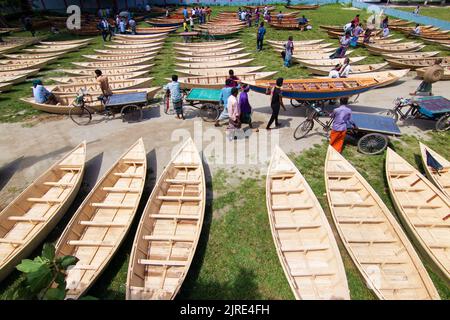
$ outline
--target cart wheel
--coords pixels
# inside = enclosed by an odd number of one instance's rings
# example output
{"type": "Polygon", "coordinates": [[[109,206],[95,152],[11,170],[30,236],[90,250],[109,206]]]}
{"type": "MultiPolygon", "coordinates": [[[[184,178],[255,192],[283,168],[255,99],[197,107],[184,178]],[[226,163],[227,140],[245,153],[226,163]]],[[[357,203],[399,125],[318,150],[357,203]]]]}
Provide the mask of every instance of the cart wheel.
{"type": "Polygon", "coordinates": [[[218,106],[213,104],[204,104],[199,110],[200,117],[205,121],[208,122],[212,122],[216,120],[218,118],[219,114],[218,106]]]}
{"type": "Polygon", "coordinates": [[[314,120],[310,120],[306,119],[308,120],[303,121],[295,130],[293,135],[296,140],[298,140],[304,137],[313,129],[314,125],[314,120]]]}
{"type": "Polygon", "coordinates": [[[296,108],[300,107],[304,105],[304,102],[294,99],[292,99],[291,98],[290,103],[294,108],[296,108]]]}
{"type": "Polygon", "coordinates": [[[399,117],[398,113],[394,110],[390,109],[391,110],[387,110],[384,114],[385,115],[388,117],[392,118],[396,122],[398,121],[398,117],[399,117]]]}
{"type": "Polygon", "coordinates": [[[141,121],[143,117],[143,113],[142,108],[137,106],[138,105],[126,105],[128,106],[124,106],[121,110],[122,120],[124,122],[137,122],[141,121]]]}
{"type": "Polygon", "coordinates": [[[386,149],[388,142],[388,140],[386,136],[376,133],[372,133],[364,136],[359,139],[358,144],[358,150],[362,153],[368,155],[374,155],[378,154],[382,152],[386,149]]]}
{"type": "Polygon", "coordinates": [[[69,116],[73,122],[80,126],[82,125],[86,125],[90,123],[92,119],[92,115],[90,111],[84,107],[80,109],[79,107],[72,107],[69,111],[69,116]]]}
{"type": "Polygon", "coordinates": [[[436,123],[436,130],[441,132],[446,131],[450,129],[450,113],[444,115],[440,118],[438,120],[436,123]]]}

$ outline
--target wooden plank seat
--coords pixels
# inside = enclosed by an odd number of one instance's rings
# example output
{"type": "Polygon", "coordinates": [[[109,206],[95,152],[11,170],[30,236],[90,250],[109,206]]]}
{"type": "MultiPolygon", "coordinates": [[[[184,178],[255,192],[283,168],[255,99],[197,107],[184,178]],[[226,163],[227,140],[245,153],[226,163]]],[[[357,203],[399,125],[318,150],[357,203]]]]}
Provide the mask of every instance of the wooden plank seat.
{"type": "Polygon", "coordinates": [[[144,163],[144,161],[140,160],[127,159],[122,161],[124,164],[139,165],[143,165],[144,163]]]}
{"type": "Polygon", "coordinates": [[[186,265],[186,261],[166,260],[155,260],[143,259],[139,259],[138,262],[139,264],[146,265],[166,266],[184,266],[186,265]]]}
{"type": "Polygon", "coordinates": [[[327,245],[319,244],[317,245],[312,245],[294,246],[290,247],[286,246],[282,246],[281,249],[281,251],[286,252],[302,252],[315,251],[319,251],[328,250],[330,247],[327,245]]]}
{"type": "Polygon", "coordinates": [[[64,165],[65,166],[61,166],[58,168],[62,171],[80,171],[81,167],[80,166],[76,166],[64,165]]]}
{"type": "Polygon", "coordinates": [[[187,215],[169,214],[150,214],[149,216],[150,218],[161,219],[177,219],[194,220],[198,220],[200,217],[197,215],[187,215]]]}
{"type": "Polygon", "coordinates": [[[9,221],[24,222],[29,222],[38,223],[47,221],[47,218],[43,217],[36,217],[18,216],[9,216],[8,219],[9,221]]]}
{"type": "Polygon", "coordinates": [[[322,270],[315,269],[297,270],[293,269],[295,270],[291,270],[291,275],[294,277],[308,277],[327,276],[332,276],[336,274],[335,270],[334,272],[329,270],[324,269],[322,270]]]}
{"type": "Polygon", "coordinates": [[[80,246],[95,247],[97,246],[102,247],[114,247],[115,245],[115,243],[98,240],[71,240],[67,242],[67,244],[73,246],[77,246],[82,247],[80,246]]]}
{"type": "Polygon", "coordinates": [[[425,204],[417,204],[419,205],[413,204],[406,204],[402,206],[404,207],[402,208],[409,209],[418,209],[422,208],[429,209],[437,209],[441,207],[442,206],[437,205],[425,204]]]}
{"type": "Polygon", "coordinates": [[[449,222],[441,221],[421,221],[419,222],[415,222],[412,224],[416,227],[445,227],[450,228],[450,224],[449,222]]]}
{"type": "Polygon", "coordinates": [[[114,173],[114,175],[122,178],[143,178],[141,173],[116,173],[118,172],[114,173]]]}
{"type": "Polygon", "coordinates": [[[199,167],[199,165],[195,163],[181,163],[175,164],[174,162],[173,166],[174,168],[181,169],[198,169],[199,167]]]}
{"type": "Polygon", "coordinates": [[[395,291],[402,290],[416,290],[423,289],[423,287],[415,285],[405,284],[402,285],[396,284],[393,286],[391,286],[388,284],[384,285],[377,289],[382,290],[391,290],[395,291]]]}
{"type": "Polygon", "coordinates": [[[358,261],[362,264],[405,264],[409,263],[409,260],[404,258],[392,257],[386,257],[374,256],[376,257],[370,256],[358,256],[358,261]]]}
{"type": "Polygon", "coordinates": [[[399,192],[421,192],[427,190],[423,188],[404,187],[397,187],[392,189],[394,189],[394,191],[399,192]]]}
{"type": "Polygon", "coordinates": [[[431,244],[428,246],[432,249],[446,249],[450,248],[450,244],[448,243],[433,243],[435,244],[431,244]]]}
{"type": "Polygon", "coordinates": [[[314,223],[305,223],[301,224],[293,223],[292,224],[288,223],[277,223],[279,224],[275,224],[275,228],[280,230],[285,229],[308,229],[319,228],[323,225],[320,224],[314,223]]]}
{"type": "Polygon", "coordinates": [[[274,194],[286,194],[301,193],[305,190],[304,189],[298,188],[294,188],[292,189],[271,189],[271,193],[274,194]]]}
{"type": "Polygon", "coordinates": [[[340,171],[342,172],[334,171],[327,171],[327,174],[329,178],[350,178],[354,176],[354,172],[348,172],[340,171]]]}
{"type": "Polygon", "coordinates": [[[103,208],[122,209],[131,209],[135,208],[135,205],[133,204],[114,203],[92,203],[91,206],[98,208],[103,208]]]}
{"type": "Polygon", "coordinates": [[[292,171],[284,171],[282,172],[278,172],[275,174],[273,174],[269,177],[272,179],[280,179],[291,178],[296,175],[296,172],[292,171]]]}
{"type": "Polygon", "coordinates": [[[62,188],[69,187],[73,187],[74,185],[73,183],[63,182],[44,182],[43,184],[47,186],[58,187],[64,187],[62,188]]]}
{"type": "Polygon", "coordinates": [[[389,175],[394,176],[408,176],[414,173],[413,171],[407,170],[402,171],[400,170],[394,170],[396,171],[391,170],[390,172],[389,170],[389,175]]]}
{"type": "Polygon", "coordinates": [[[96,270],[99,268],[93,265],[77,264],[73,266],[71,266],[67,269],[70,270],[96,270]]]}
{"type": "Polygon", "coordinates": [[[343,202],[341,203],[334,203],[333,206],[336,207],[371,207],[375,205],[374,203],[363,203],[365,202],[357,203],[347,203],[343,202]]]}
{"type": "Polygon", "coordinates": [[[27,201],[31,202],[40,203],[61,203],[63,199],[53,198],[27,198],[27,201]]]}
{"type": "Polygon", "coordinates": [[[348,224],[374,224],[382,223],[386,222],[386,220],[381,218],[375,217],[339,217],[337,218],[339,223],[348,224]]]}
{"type": "Polygon", "coordinates": [[[113,193],[139,193],[141,189],[137,188],[117,187],[103,187],[103,191],[105,191],[113,193]]]}
{"type": "Polygon", "coordinates": [[[173,184],[189,184],[196,185],[200,184],[200,181],[198,180],[192,180],[174,179],[165,179],[165,183],[166,182],[173,184]]]}
{"type": "Polygon", "coordinates": [[[153,241],[170,241],[189,242],[194,242],[195,240],[192,236],[180,235],[146,235],[142,237],[144,240],[153,241]]]}
{"type": "Polygon", "coordinates": [[[202,197],[186,196],[160,196],[156,197],[160,200],[167,201],[173,201],[188,202],[186,201],[198,202],[202,201],[202,197]]]}
{"type": "Polygon", "coordinates": [[[363,243],[376,244],[391,243],[395,243],[398,241],[395,239],[379,239],[381,240],[373,239],[348,239],[347,242],[350,243],[363,243]]]}
{"type": "Polygon", "coordinates": [[[13,239],[8,239],[0,238],[0,245],[1,243],[15,245],[20,245],[25,243],[25,240],[13,239]]]}
{"type": "Polygon", "coordinates": [[[80,225],[98,227],[127,227],[128,225],[127,223],[119,222],[106,222],[98,221],[80,221],[79,223],[80,225]]]}
{"type": "Polygon", "coordinates": [[[274,206],[273,204],[272,209],[272,210],[276,211],[287,210],[306,210],[311,209],[314,207],[311,205],[294,205],[290,206],[286,205],[278,205],[274,206]]]}
{"type": "Polygon", "coordinates": [[[363,190],[362,188],[358,187],[330,187],[329,190],[332,191],[340,191],[345,193],[346,192],[355,192],[363,190]]]}

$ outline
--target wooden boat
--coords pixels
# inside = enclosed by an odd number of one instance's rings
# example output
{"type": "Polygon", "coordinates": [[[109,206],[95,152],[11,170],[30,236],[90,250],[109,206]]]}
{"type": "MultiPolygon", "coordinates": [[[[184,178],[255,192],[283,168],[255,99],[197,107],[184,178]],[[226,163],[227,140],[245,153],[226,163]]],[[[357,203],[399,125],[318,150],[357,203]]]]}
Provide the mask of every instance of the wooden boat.
{"type": "MultiPolygon", "coordinates": [[[[178,81],[181,87],[186,89],[199,88],[215,88],[219,89],[223,87],[227,78],[230,76],[225,75],[223,76],[203,76],[183,77],[179,77],[178,81]]],[[[266,79],[271,77],[278,72],[259,72],[255,73],[251,73],[240,75],[239,78],[240,81],[252,81],[262,79],[266,79]]]]}
{"type": "MultiPolygon", "coordinates": [[[[100,85],[96,82],[92,78],[87,80],[78,80],[77,82],[68,84],[61,84],[54,86],[48,86],[48,90],[54,93],[75,93],[82,89],[87,89],[89,93],[94,92],[101,92],[100,85]]],[[[109,83],[111,90],[131,89],[138,88],[144,88],[149,87],[153,78],[138,78],[136,79],[127,79],[115,81],[109,81],[109,83]]]]}
{"type": "MultiPolygon", "coordinates": [[[[450,80],[450,66],[446,66],[445,68],[444,66],[444,72],[443,77],[439,80],[450,80]]],[[[417,72],[417,76],[421,78],[423,78],[427,67],[423,68],[421,68],[414,70],[417,72]]]]}
{"type": "Polygon", "coordinates": [[[300,28],[299,24],[296,22],[284,22],[280,23],[276,21],[272,21],[268,23],[272,28],[283,30],[299,30],[300,28]]]}
{"type": "MultiPolygon", "coordinates": [[[[49,104],[41,104],[35,102],[34,98],[20,98],[21,101],[31,105],[34,109],[45,112],[49,113],[58,114],[69,114],[69,110],[73,108],[73,102],[77,94],[78,93],[54,93],[59,103],[55,105],[49,104]]],[[[113,94],[121,94],[138,92],[142,92],[147,93],[147,99],[152,99],[155,95],[162,87],[150,87],[152,88],[139,89],[113,90],[113,94]]],[[[92,96],[89,102],[89,97],[84,98],[88,100],[88,104],[96,110],[101,111],[103,110],[103,106],[95,97],[101,94],[101,92],[89,92],[92,96]]],[[[81,112],[81,108],[79,111],[72,111],[72,113],[77,113],[81,112]]]]}
{"type": "Polygon", "coordinates": [[[23,60],[0,60],[0,72],[19,70],[38,69],[42,68],[48,64],[49,63],[55,60],[54,58],[45,58],[47,59],[23,60]]]}
{"type": "Polygon", "coordinates": [[[67,50],[79,49],[85,47],[90,43],[80,43],[69,45],[62,45],[64,44],[58,45],[40,45],[38,44],[34,46],[34,48],[41,49],[46,49],[50,50],[47,52],[51,52],[52,50],[52,49],[56,51],[67,51],[65,50],[59,50],[62,49],[67,48],[67,50]]]}
{"type": "Polygon", "coordinates": [[[158,39],[139,40],[124,40],[118,39],[116,40],[112,40],[112,43],[116,44],[127,45],[134,45],[147,44],[151,44],[155,47],[162,47],[165,39],[161,38],[156,38],[158,39]]]}
{"type": "Polygon", "coordinates": [[[343,26],[329,25],[319,25],[319,28],[327,31],[331,31],[343,33],[344,31],[344,30],[343,26]]]}
{"type": "MultiPolygon", "coordinates": [[[[294,41],[294,51],[304,51],[330,49],[330,47],[334,46],[334,44],[330,43],[310,44],[298,44],[294,41]]],[[[285,50],[284,44],[269,44],[274,48],[284,50],[285,50]]]]}
{"type": "Polygon", "coordinates": [[[426,46],[416,42],[407,42],[405,43],[399,43],[387,45],[376,44],[366,44],[366,49],[373,54],[378,55],[379,55],[383,53],[390,53],[409,52],[413,52],[418,51],[424,48],[426,46]]]}
{"type": "Polygon", "coordinates": [[[174,47],[183,48],[203,48],[220,47],[231,44],[237,43],[242,44],[240,40],[239,39],[236,39],[232,40],[213,41],[203,42],[195,42],[189,43],[175,42],[173,43],[174,47]]]}
{"type": "Polygon", "coordinates": [[[372,72],[356,74],[350,74],[348,78],[350,79],[363,78],[373,78],[377,80],[379,84],[378,83],[377,88],[384,87],[392,84],[396,82],[402,78],[407,75],[407,73],[411,70],[407,69],[403,69],[399,70],[388,70],[384,71],[372,72]]]}
{"type": "Polygon", "coordinates": [[[57,47],[45,46],[47,48],[37,48],[37,47],[30,49],[24,49],[21,51],[34,54],[53,53],[62,52],[68,53],[69,52],[76,51],[81,47],[75,46],[61,46],[57,47]]]}
{"type": "MultiPolygon", "coordinates": [[[[127,66],[125,67],[116,67],[102,68],[102,74],[109,76],[118,75],[128,73],[132,73],[142,71],[149,71],[155,64],[150,64],[148,65],[127,66]]],[[[77,76],[92,76],[96,68],[85,68],[83,69],[60,69],[59,71],[69,74],[77,76]]]]}
{"type": "MultiPolygon", "coordinates": [[[[263,5],[258,5],[260,6],[254,5],[247,5],[249,6],[244,6],[244,8],[252,10],[253,8],[253,10],[257,8],[262,12],[263,11],[265,6],[263,5]]],[[[268,6],[267,9],[268,11],[272,11],[276,10],[276,7],[274,6],[268,6]]]]}
{"type": "Polygon", "coordinates": [[[417,245],[423,254],[428,257],[435,269],[444,277],[447,282],[450,280],[450,260],[447,253],[450,245],[450,220],[447,219],[450,211],[450,200],[434,185],[405,160],[388,147],[386,158],[386,175],[390,193],[398,214],[405,228],[417,245]]]}
{"type": "Polygon", "coordinates": [[[143,35],[160,34],[165,34],[176,31],[178,29],[175,27],[137,27],[136,29],[136,33],[139,35],[143,35]]]}
{"type": "Polygon", "coordinates": [[[27,77],[32,76],[33,76],[39,73],[39,69],[25,69],[27,70],[22,70],[6,71],[0,72],[0,77],[8,77],[21,76],[26,75],[27,77]]]}
{"type": "Polygon", "coordinates": [[[406,68],[415,69],[434,65],[436,60],[438,59],[442,59],[444,61],[440,64],[444,66],[449,66],[450,64],[450,56],[446,56],[448,57],[433,57],[417,59],[390,59],[386,58],[386,60],[389,64],[391,66],[395,68],[406,68]]]}
{"type": "Polygon", "coordinates": [[[244,66],[248,64],[254,60],[255,59],[240,59],[238,60],[233,60],[216,62],[208,63],[176,63],[175,65],[179,67],[194,69],[215,68],[224,68],[240,66],[244,66]]]}
{"type": "Polygon", "coordinates": [[[0,83],[0,92],[4,92],[9,91],[12,87],[13,83],[0,83]]]}
{"type": "Polygon", "coordinates": [[[286,5],[285,7],[289,9],[300,10],[314,10],[319,8],[321,6],[319,5],[286,5]]]}
{"type": "Polygon", "coordinates": [[[198,25],[196,28],[213,32],[231,32],[243,30],[246,27],[244,26],[236,26],[218,25],[198,25]]]}
{"type": "Polygon", "coordinates": [[[142,53],[134,55],[82,55],[83,57],[89,59],[89,60],[102,61],[100,62],[107,61],[114,61],[114,62],[135,60],[142,59],[149,59],[148,61],[153,59],[156,58],[157,53],[153,52],[151,53],[142,53]]]}
{"type": "Polygon", "coordinates": [[[277,146],[273,152],[266,179],[266,201],[271,231],[278,256],[292,291],[297,300],[304,300],[309,299],[314,300],[325,299],[350,300],[348,285],[344,267],[334,235],[323,210],[313,191],[297,168],[281,149],[277,146]]]}
{"type": "MultiPolygon", "coordinates": [[[[319,66],[323,67],[328,66],[336,66],[336,64],[341,63],[341,64],[344,62],[345,58],[330,59],[320,59],[316,60],[312,59],[307,60],[305,59],[298,59],[293,56],[294,59],[305,66],[312,66],[314,67],[319,66]]],[[[351,64],[361,61],[367,57],[365,56],[361,57],[353,57],[349,58],[351,64]]]]}
{"type": "Polygon", "coordinates": [[[152,56],[152,57],[121,61],[108,61],[98,62],[100,61],[92,62],[72,62],[72,65],[73,64],[80,67],[89,68],[100,68],[117,67],[121,67],[137,65],[145,65],[154,60],[154,56],[152,56]]]}
{"type": "Polygon", "coordinates": [[[86,39],[75,40],[59,41],[40,41],[39,43],[43,45],[50,46],[54,46],[54,45],[58,46],[63,45],[75,45],[89,43],[93,40],[95,39],[93,38],[90,38],[86,39]]]}
{"type": "Polygon", "coordinates": [[[104,55],[116,56],[119,55],[125,56],[141,54],[157,54],[162,47],[155,47],[153,48],[138,49],[122,50],[124,49],[116,50],[112,50],[94,49],[95,52],[104,55]]]}
{"type": "Polygon", "coordinates": [[[240,54],[236,54],[219,56],[207,57],[176,57],[176,59],[181,61],[184,62],[214,62],[225,61],[229,60],[242,59],[252,54],[249,53],[244,53],[240,54]]]}
{"type": "MultiPolygon", "coordinates": [[[[351,73],[354,74],[379,71],[388,65],[388,63],[381,63],[377,64],[355,65],[351,65],[351,73]]],[[[322,67],[318,67],[308,66],[307,68],[310,73],[317,75],[328,75],[330,71],[334,68],[334,66],[322,67]]]]}
{"type": "Polygon", "coordinates": [[[155,19],[146,20],[146,23],[156,27],[166,27],[179,26],[183,24],[183,20],[181,19],[159,19],[155,18],[155,19]]]}
{"type": "Polygon", "coordinates": [[[120,246],[128,232],[138,207],[145,183],[147,165],[146,154],[142,137],[119,159],[94,187],[78,209],[65,229],[58,241],[56,247],[56,257],[69,255],[76,256],[79,260],[76,265],[70,266],[66,272],[67,292],[66,299],[77,299],[89,289],[106,267],[120,246]]]}
{"type": "MultiPolygon", "coordinates": [[[[324,79],[285,79],[282,88],[282,96],[286,98],[301,100],[325,100],[334,99],[342,97],[348,97],[354,95],[359,94],[374,88],[379,84],[377,80],[373,78],[361,78],[355,79],[341,78],[335,79],[328,78],[324,79]]],[[[244,83],[248,84],[252,90],[260,93],[265,94],[275,86],[276,80],[257,80],[255,81],[241,81],[244,83]]]]}
{"type": "Polygon", "coordinates": [[[441,45],[445,46],[446,45],[450,45],[450,40],[438,40],[434,39],[422,38],[421,40],[426,43],[433,44],[441,45]]]}
{"type": "MultiPolygon", "coordinates": [[[[191,76],[228,76],[230,68],[212,68],[208,69],[176,69],[175,72],[191,76]]],[[[232,68],[236,76],[251,73],[255,73],[266,67],[264,66],[251,66],[249,67],[236,67],[232,68]]]]}
{"type": "MultiPolygon", "coordinates": [[[[207,34],[216,38],[228,38],[228,37],[236,35],[242,31],[243,30],[224,30],[217,29],[213,30],[207,30],[207,34]]],[[[199,29],[194,29],[194,31],[199,31],[199,29]]]]}
{"type": "Polygon", "coordinates": [[[11,90],[10,89],[13,84],[17,84],[25,81],[26,79],[29,75],[27,74],[22,74],[22,75],[2,76],[0,74],[0,86],[4,88],[3,91],[7,91],[5,89],[11,90]]]}
{"type": "MultiPolygon", "coordinates": [[[[393,39],[377,38],[372,38],[369,40],[369,44],[373,44],[388,45],[401,42],[404,39],[398,38],[393,39]]],[[[357,40],[359,46],[361,46],[365,47],[366,43],[362,42],[365,40],[360,38],[360,39],[357,40]]]]}
{"type": "Polygon", "coordinates": [[[411,21],[408,21],[400,19],[390,19],[389,22],[389,26],[404,26],[408,25],[412,23],[411,21]]]}
{"type": "Polygon", "coordinates": [[[177,54],[179,55],[193,57],[209,57],[222,56],[226,56],[240,53],[246,49],[244,48],[232,48],[234,49],[216,50],[203,50],[183,51],[178,51],[177,54]]]}
{"type": "Polygon", "coordinates": [[[241,42],[234,42],[236,43],[225,44],[225,45],[198,47],[191,47],[185,46],[187,47],[181,46],[174,46],[173,49],[179,52],[211,52],[211,50],[218,51],[224,51],[243,46],[241,42]]]}
{"type": "Polygon", "coordinates": [[[128,271],[126,289],[126,299],[138,300],[163,299],[174,299],[180,289],[192,263],[199,240],[204,219],[206,198],[206,185],[203,164],[193,141],[189,138],[182,146],[166,167],[156,183],[142,215],[133,245],[128,271]]]}
{"type": "MultiPolygon", "coordinates": [[[[344,31],[337,32],[328,30],[327,33],[330,38],[334,39],[338,39],[344,36],[344,31]]],[[[385,37],[381,38],[379,37],[381,33],[382,30],[380,29],[376,30],[374,30],[372,35],[371,38],[376,39],[386,39],[392,37],[393,35],[391,34],[385,37]]],[[[364,34],[360,34],[358,39],[362,39],[364,38],[364,34]]]]}
{"type": "Polygon", "coordinates": [[[378,195],[369,184],[349,162],[331,146],[329,146],[325,163],[325,184],[329,207],[334,223],[345,248],[368,285],[379,299],[388,300],[401,300],[412,299],[416,300],[439,299],[439,295],[419,257],[397,221],[378,195]]]}
{"type": "Polygon", "coordinates": [[[424,58],[437,56],[440,52],[438,51],[429,51],[428,52],[424,52],[404,53],[392,53],[386,54],[388,53],[384,53],[381,55],[385,58],[400,59],[419,59],[424,58]]]}
{"type": "MultiPolygon", "coordinates": [[[[292,56],[292,57],[297,59],[314,60],[329,59],[329,58],[331,54],[330,52],[314,51],[301,51],[299,52],[295,52],[292,56]]],[[[345,57],[346,57],[354,51],[355,50],[349,50],[345,53],[345,57]]]]}
{"type": "Polygon", "coordinates": [[[450,198],[450,162],[442,156],[424,144],[419,142],[423,167],[424,167],[426,175],[430,181],[432,181],[438,189],[446,195],[449,200],[450,198]],[[428,165],[427,157],[427,153],[437,161],[442,167],[439,171],[428,165]]]}
{"type": "Polygon", "coordinates": [[[15,200],[11,201],[5,209],[0,213],[0,225],[2,226],[0,234],[0,281],[4,279],[23,259],[28,257],[41,243],[64,215],[76,196],[81,185],[85,167],[86,151],[86,142],[83,142],[63,157],[29,185],[15,200]]]}
{"type": "MultiPolygon", "coordinates": [[[[54,81],[57,83],[67,84],[74,83],[87,82],[91,82],[95,79],[93,75],[88,75],[90,76],[68,77],[51,77],[48,79],[54,81]]],[[[148,75],[148,71],[138,71],[140,72],[135,72],[125,73],[114,75],[109,75],[108,78],[109,81],[117,81],[137,78],[144,77],[148,75]]]]}
{"type": "Polygon", "coordinates": [[[4,54],[3,56],[10,59],[26,60],[30,60],[52,58],[59,57],[67,53],[68,52],[57,52],[59,53],[55,53],[35,54],[4,54]]]}
{"type": "Polygon", "coordinates": [[[117,49],[127,50],[138,49],[146,49],[156,47],[160,46],[158,45],[160,44],[153,45],[155,44],[149,43],[147,44],[131,44],[127,45],[121,44],[123,45],[118,44],[114,45],[105,45],[106,48],[117,49]]]}
{"type": "MultiPolygon", "coordinates": [[[[322,39],[318,39],[314,40],[309,40],[293,41],[294,45],[294,47],[308,46],[313,45],[321,44],[326,40],[322,39]]],[[[268,43],[272,45],[277,45],[282,46],[288,41],[281,41],[271,40],[267,40],[267,44],[268,43]]],[[[330,45],[330,46],[335,44],[327,44],[330,45]]]]}
{"type": "MultiPolygon", "coordinates": [[[[128,34],[117,34],[113,37],[116,39],[127,40],[137,41],[135,40],[149,40],[157,38],[161,38],[161,34],[138,34],[134,35],[128,34]]],[[[165,38],[168,35],[164,35],[165,38]]]]}

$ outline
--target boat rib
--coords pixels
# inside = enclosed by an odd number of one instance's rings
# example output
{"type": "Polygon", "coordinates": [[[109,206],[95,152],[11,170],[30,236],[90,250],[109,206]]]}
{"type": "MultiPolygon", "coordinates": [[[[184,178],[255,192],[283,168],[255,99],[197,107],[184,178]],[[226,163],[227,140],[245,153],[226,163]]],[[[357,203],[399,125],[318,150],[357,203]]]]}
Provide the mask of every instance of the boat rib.
{"type": "Polygon", "coordinates": [[[379,299],[398,300],[415,299],[413,300],[440,299],[439,295],[419,257],[399,224],[378,195],[367,182],[346,159],[329,145],[325,165],[325,180],[328,202],[333,220],[344,245],[356,266],[370,287],[379,299]]]}
{"type": "Polygon", "coordinates": [[[450,220],[447,218],[450,212],[450,200],[435,186],[411,165],[391,149],[388,148],[386,159],[386,174],[391,196],[400,218],[403,223],[405,228],[410,234],[421,250],[429,259],[437,271],[444,276],[447,282],[450,281],[450,257],[448,254],[450,247],[450,220]]]}
{"type": "Polygon", "coordinates": [[[332,231],[324,212],[313,192],[300,172],[281,149],[277,146],[273,154],[269,165],[266,182],[266,200],[271,230],[274,242],[279,259],[294,296],[299,300],[309,299],[313,300],[326,299],[350,299],[345,271],[340,253],[332,231]]]}
{"type": "Polygon", "coordinates": [[[85,168],[86,148],[87,143],[83,142],[75,148],[34,181],[14,200],[0,213],[0,280],[4,279],[15,267],[23,259],[29,256],[53,229],[66,212],[74,199],[80,187],[85,168]]]}
{"type": "Polygon", "coordinates": [[[165,299],[174,299],[180,289],[192,262],[200,236],[204,217],[206,196],[205,176],[201,159],[193,141],[189,138],[172,159],[159,178],[144,210],[135,238],[129,264],[126,289],[126,298],[134,300],[165,299]]]}
{"type": "Polygon", "coordinates": [[[141,138],[121,157],[94,187],[78,209],[65,229],[56,246],[56,257],[71,255],[76,257],[80,260],[74,265],[69,267],[66,273],[67,291],[66,299],[77,299],[88,290],[106,267],[114,255],[127,234],[136,212],[143,190],[145,181],[147,165],[145,147],[141,138]]]}

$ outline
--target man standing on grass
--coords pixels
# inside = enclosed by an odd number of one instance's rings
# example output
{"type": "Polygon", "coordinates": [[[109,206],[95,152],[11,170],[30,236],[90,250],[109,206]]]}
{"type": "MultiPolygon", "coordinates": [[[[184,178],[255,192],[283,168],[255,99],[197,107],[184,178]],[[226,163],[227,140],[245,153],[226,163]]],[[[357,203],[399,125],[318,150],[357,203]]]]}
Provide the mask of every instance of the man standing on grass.
{"type": "Polygon", "coordinates": [[[344,97],[340,99],[340,105],[338,108],[334,109],[330,116],[333,120],[332,128],[330,136],[330,145],[337,151],[341,154],[343,147],[345,138],[347,131],[347,125],[350,124],[355,126],[351,120],[352,110],[347,106],[348,102],[348,97],[344,97]]]}
{"type": "Polygon", "coordinates": [[[261,22],[257,32],[257,50],[260,51],[263,49],[263,42],[266,31],[265,27],[264,26],[264,22],[261,22]]]}

